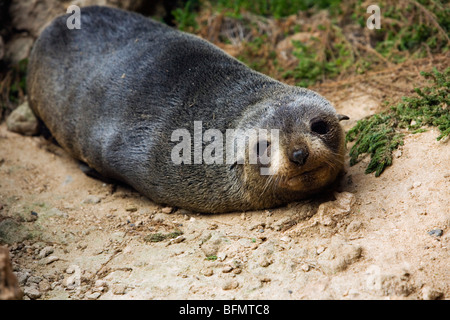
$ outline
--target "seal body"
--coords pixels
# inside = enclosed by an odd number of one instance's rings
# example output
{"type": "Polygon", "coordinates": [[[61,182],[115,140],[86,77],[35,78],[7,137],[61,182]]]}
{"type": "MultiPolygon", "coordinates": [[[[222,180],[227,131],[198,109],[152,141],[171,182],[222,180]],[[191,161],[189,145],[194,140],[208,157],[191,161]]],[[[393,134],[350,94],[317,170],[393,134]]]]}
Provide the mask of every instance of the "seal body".
{"type": "Polygon", "coordinates": [[[202,212],[221,212],[267,208],[298,200],[322,189],[333,181],[343,166],[344,140],[338,116],[329,102],[313,91],[284,84],[252,70],[210,43],[195,36],[175,30],[167,26],[137,14],[116,9],[95,6],[81,9],[81,29],[68,29],[66,23],[68,15],[57,18],[44,30],[36,42],[31,53],[27,80],[29,103],[34,112],[45,124],[59,144],[74,157],[85,162],[103,176],[123,181],[156,202],[202,212]],[[194,124],[200,120],[203,132],[212,129],[224,133],[229,129],[265,128],[279,130],[279,149],[275,152],[269,140],[265,152],[272,153],[270,165],[274,174],[260,175],[261,164],[249,164],[248,159],[236,164],[174,163],[172,150],[180,141],[173,141],[173,131],[184,127],[195,139],[194,124]]]}

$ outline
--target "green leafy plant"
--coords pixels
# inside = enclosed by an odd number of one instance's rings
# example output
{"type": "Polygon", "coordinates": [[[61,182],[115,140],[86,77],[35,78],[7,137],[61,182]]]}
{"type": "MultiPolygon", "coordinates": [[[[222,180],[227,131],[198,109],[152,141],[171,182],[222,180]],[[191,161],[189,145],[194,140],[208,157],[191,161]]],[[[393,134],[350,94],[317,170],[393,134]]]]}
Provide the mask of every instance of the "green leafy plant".
{"type": "Polygon", "coordinates": [[[188,0],[183,8],[177,8],[171,12],[174,17],[176,25],[177,25],[178,29],[185,31],[191,31],[195,30],[198,26],[195,18],[197,14],[194,9],[195,5],[197,1],[195,0],[188,0]]]}
{"type": "Polygon", "coordinates": [[[179,230],[175,230],[174,232],[164,234],[160,233],[151,233],[144,237],[144,241],[149,242],[159,242],[163,241],[167,239],[173,239],[183,234],[184,233],[179,230]]]}
{"type": "Polygon", "coordinates": [[[432,79],[433,83],[431,86],[422,88],[415,88],[416,96],[404,97],[400,103],[391,107],[388,111],[368,117],[359,121],[346,135],[346,142],[356,141],[350,150],[350,166],[358,163],[362,155],[370,155],[371,159],[365,173],[370,173],[375,172],[375,176],[379,176],[384,170],[388,166],[392,165],[392,152],[403,144],[404,130],[406,129],[414,133],[426,131],[425,126],[432,126],[437,127],[440,131],[440,135],[436,138],[439,140],[450,135],[450,68],[447,68],[442,74],[435,69],[431,72],[421,72],[422,76],[432,79]]]}

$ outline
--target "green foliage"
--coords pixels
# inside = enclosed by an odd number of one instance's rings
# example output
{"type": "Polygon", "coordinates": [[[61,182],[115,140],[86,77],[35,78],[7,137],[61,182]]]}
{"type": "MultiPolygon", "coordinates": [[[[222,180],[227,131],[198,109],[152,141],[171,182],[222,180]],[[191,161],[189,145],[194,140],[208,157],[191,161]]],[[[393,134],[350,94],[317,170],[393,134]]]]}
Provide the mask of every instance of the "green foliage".
{"type": "Polygon", "coordinates": [[[10,70],[6,74],[0,82],[0,114],[2,113],[2,109],[8,109],[13,110],[15,105],[19,104],[26,94],[26,76],[28,61],[28,59],[23,59],[18,64],[12,65],[10,70]]]}
{"type": "Polygon", "coordinates": [[[195,5],[197,4],[198,0],[188,0],[183,8],[177,8],[171,12],[175,19],[175,23],[180,30],[186,31],[195,30],[198,26],[195,18],[197,14],[194,9],[195,5]]]}
{"type": "MultiPolygon", "coordinates": [[[[450,45],[448,36],[450,29],[450,6],[444,4],[438,0],[422,0],[420,1],[400,1],[396,3],[391,3],[388,1],[381,1],[380,4],[382,28],[373,35],[371,40],[377,52],[391,61],[395,63],[400,63],[404,61],[411,55],[418,57],[424,57],[430,52],[439,52],[448,50],[450,45]]],[[[365,24],[364,15],[361,11],[364,8],[356,6],[355,11],[352,17],[361,25],[365,24]]]]}
{"type": "Polygon", "coordinates": [[[447,68],[442,74],[435,69],[431,72],[421,72],[422,76],[433,79],[433,85],[427,87],[414,89],[418,96],[404,97],[401,103],[391,107],[388,111],[368,117],[359,121],[346,135],[346,141],[356,141],[350,151],[350,165],[354,165],[360,160],[360,156],[366,154],[370,154],[371,160],[365,172],[370,173],[375,172],[375,176],[379,176],[387,166],[392,165],[392,153],[398,146],[403,144],[403,135],[400,129],[408,129],[413,133],[424,132],[424,126],[436,126],[440,131],[440,135],[436,138],[439,140],[450,135],[450,68],[447,68]]]}
{"type": "Polygon", "coordinates": [[[183,234],[184,233],[179,230],[176,230],[173,232],[165,234],[159,233],[151,233],[144,237],[144,241],[149,242],[160,242],[167,239],[173,239],[183,234]]]}
{"type": "MultiPolygon", "coordinates": [[[[367,3],[361,0],[342,1],[338,0],[215,0],[189,0],[184,7],[173,11],[179,29],[203,34],[211,32],[205,18],[204,22],[196,22],[197,14],[194,8],[205,8],[209,14],[221,13],[228,18],[236,19],[236,25],[240,25],[241,30],[245,30],[247,42],[243,43],[244,49],[238,58],[255,70],[300,86],[308,87],[323,81],[357,73],[362,74],[388,67],[416,58],[420,58],[448,51],[450,47],[449,35],[450,27],[450,7],[440,0],[396,1],[390,0],[381,0],[377,3],[381,11],[381,29],[367,31],[366,22],[369,15],[366,11],[367,3]],[[263,22],[275,18],[277,25],[281,26],[285,37],[301,31],[317,35],[318,39],[303,43],[295,42],[292,54],[298,58],[298,65],[289,66],[289,70],[284,70],[276,59],[277,45],[282,38],[275,39],[256,23],[249,22],[244,14],[249,12],[256,16],[263,16],[263,22]],[[291,24],[284,24],[288,15],[299,14],[301,25],[296,21],[291,24]],[[323,12],[319,13],[320,9],[327,11],[325,19],[323,12]],[[319,21],[324,23],[313,23],[319,21]]],[[[220,42],[229,43],[227,36],[222,33],[217,38],[220,42]]]]}
{"type": "Polygon", "coordinates": [[[351,55],[351,50],[345,42],[339,28],[335,28],[333,31],[337,39],[331,48],[326,48],[322,55],[319,55],[318,47],[320,46],[320,41],[316,38],[311,39],[313,43],[304,44],[298,41],[293,41],[294,48],[293,55],[298,58],[298,65],[283,74],[283,77],[292,77],[297,80],[296,85],[303,87],[307,87],[325,78],[334,78],[353,64],[354,60],[351,55]]]}
{"type": "Polygon", "coordinates": [[[285,17],[291,15],[296,14],[300,11],[305,11],[314,7],[321,9],[327,8],[331,9],[339,7],[341,0],[256,0],[252,1],[244,0],[218,0],[217,4],[219,8],[228,9],[232,9],[237,16],[243,9],[258,15],[267,16],[272,16],[276,18],[285,17]]]}

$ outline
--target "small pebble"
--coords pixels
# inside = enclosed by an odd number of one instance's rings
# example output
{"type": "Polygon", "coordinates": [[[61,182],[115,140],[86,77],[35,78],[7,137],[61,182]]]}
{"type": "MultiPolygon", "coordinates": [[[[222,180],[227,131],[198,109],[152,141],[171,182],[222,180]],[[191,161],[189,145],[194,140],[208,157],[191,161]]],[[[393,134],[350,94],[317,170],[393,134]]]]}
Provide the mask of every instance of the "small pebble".
{"type": "Polygon", "coordinates": [[[127,288],[125,284],[116,284],[112,286],[112,293],[116,295],[124,295],[126,291],[127,288]]]}
{"type": "Polygon", "coordinates": [[[42,277],[38,276],[30,276],[27,281],[27,283],[32,284],[30,283],[38,284],[42,281],[42,277]]]}
{"type": "Polygon", "coordinates": [[[320,247],[318,248],[317,248],[316,252],[318,255],[324,252],[326,248],[324,247],[320,247]]]}
{"type": "Polygon", "coordinates": [[[92,195],[90,195],[81,202],[84,204],[95,204],[100,203],[101,199],[100,197],[92,195]]]}
{"type": "Polygon", "coordinates": [[[443,293],[435,290],[434,289],[427,286],[424,286],[421,291],[423,300],[436,300],[442,297],[443,295],[443,293]]]}
{"type": "Polygon", "coordinates": [[[429,231],[428,230],[428,234],[432,236],[439,237],[441,237],[443,233],[443,230],[441,229],[434,229],[429,231]]]}
{"type": "Polygon", "coordinates": [[[170,243],[179,243],[185,240],[185,237],[181,235],[173,239],[170,239],[170,243]]]}
{"type": "Polygon", "coordinates": [[[52,253],[54,252],[54,251],[53,247],[49,246],[45,247],[39,252],[38,258],[41,259],[45,258],[46,257],[52,253]]]}
{"type": "Polygon", "coordinates": [[[96,287],[107,287],[108,285],[107,281],[105,280],[96,280],[95,284],[93,285],[96,287]]]}
{"type": "Polygon", "coordinates": [[[308,272],[310,270],[310,266],[307,264],[303,264],[301,267],[301,268],[304,272],[308,272]]]}
{"type": "Polygon", "coordinates": [[[234,268],[233,271],[234,274],[239,274],[243,271],[242,270],[239,266],[238,268],[234,268]]]}
{"type": "Polygon", "coordinates": [[[172,207],[164,207],[166,208],[162,208],[161,211],[163,213],[168,214],[172,213],[173,209],[172,207]]]}
{"type": "Polygon", "coordinates": [[[50,284],[46,279],[42,280],[39,284],[39,291],[44,292],[45,292],[49,291],[51,287],[50,288],[50,284]]]}
{"type": "Polygon", "coordinates": [[[85,296],[88,300],[95,300],[99,298],[101,294],[100,292],[94,292],[85,296]]]}
{"type": "Polygon", "coordinates": [[[232,271],[233,269],[233,267],[229,265],[228,265],[226,266],[222,269],[223,274],[224,273],[228,273],[232,271]]]}
{"type": "Polygon", "coordinates": [[[211,268],[207,268],[203,271],[203,275],[207,277],[212,276],[213,274],[213,269],[211,268]]]}
{"type": "Polygon", "coordinates": [[[41,297],[41,293],[38,289],[36,285],[31,285],[33,286],[28,286],[23,288],[24,295],[28,296],[31,299],[39,299],[37,298],[41,297]]]}
{"type": "Polygon", "coordinates": [[[220,261],[224,261],[226,259],[227,255],[226,253],[220,252],[222,253],[218,253],[217,256],[218,260],[220,261]]]}
{"type": "Polygon", "coordinates": [[[46,263],[47,265],[59,260],[59,257],[53,255],[48,257],[47,257],[45,261],[44,260],[45,265],[46,263]]]}
{"type": "Polygon", "coordinates": [[[268,267],[272,262],[271,260],[266,257],[262,257],[259,261],[259,265],[262,267],[268,267]]]}
{"type": "Polygon", "coordinates": [[[229,280],[224,283],[222,287],[223,290],[230,290],[235,289],[239,287],[239,283],[236,280],[232,279],[234,280],[229,280]]]}
{"type": "Polygon", "coordinates": [[[16,273],[17,279],[20,285],[24,286],[26,282],[30,275],[29,272],[26,272],[20,271],[16,273]]]}

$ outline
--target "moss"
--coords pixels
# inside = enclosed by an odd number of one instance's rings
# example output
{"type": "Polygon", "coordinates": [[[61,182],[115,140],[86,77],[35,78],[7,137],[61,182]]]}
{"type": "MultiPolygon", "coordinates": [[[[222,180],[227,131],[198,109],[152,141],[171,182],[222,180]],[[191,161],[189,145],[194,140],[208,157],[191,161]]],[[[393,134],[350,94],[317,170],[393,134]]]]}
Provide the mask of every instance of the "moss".
{"type": "Polygon", "coordinates": [[[448,106],[450,105],[450,68],[447,68],[442,74],[435,69],[431,72],[421,72],[421,75],[432,80],[432,85],[427,87],[415,89],[416,95],[409,97],[404,97],[400,103],[391,107],[388,111],[368,117],[359,121],[346,135],[346,142],[356,141],[350,150],[350,165],[357,164],[363,155],[370,155],[371,159],[365,173],[370,173],[375,172],[375,176],[379,176],[387,166],[392,165],[392,152],[403,144],[403,135],[402,131],[406,129],[413,133],[417,133],[425,131],[424,126],[432,126],[437,127],[440,131],[440,135],[436,138],[439,140],[450,135],[450,110],[448,106]]]}
{"type": "Polygon", "coordinates": [[[177,8],[171,12],[173,16],[178,29],[185,31],[190,31],[192,32],[198,28],[198,25],[195,19],[197,14],[195,9],[198,5],[197,0],[188,0],[183,8],[177,8]]]}
{"type": "Polygon", "coordinates": [[[149,242],[159,242],[163,241],[167,239],[173,239],[183,234],[183,232],[179,230],[175,230],[174,232],[164,234],[162,233],[151,233],[144,237],[144,241],[149,242]]]}

